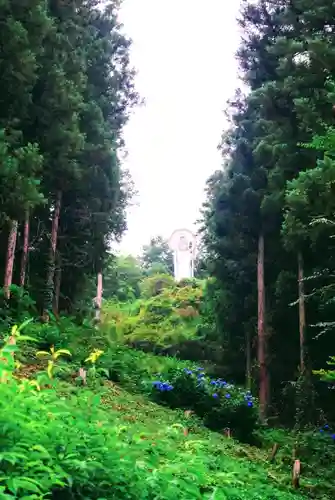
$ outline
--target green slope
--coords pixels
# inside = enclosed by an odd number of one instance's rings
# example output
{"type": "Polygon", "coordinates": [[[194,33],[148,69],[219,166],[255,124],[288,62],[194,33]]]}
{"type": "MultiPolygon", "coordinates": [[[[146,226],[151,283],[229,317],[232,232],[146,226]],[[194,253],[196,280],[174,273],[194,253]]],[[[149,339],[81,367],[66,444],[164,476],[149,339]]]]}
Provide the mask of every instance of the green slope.
{"type": "Polygon", "coordinates": [[[170,499],[175,498],[189,499],[206,498],[214,500],[285,500],[305,498],[290,489],[290,470],[280,472],[267,463],[267,456],[257,449],[240,445],[232,440],[207,430],[194,419],[186,417],[184,413],[163,408],[140,397],[132,395],[111,384],[102,399],[102,404],[108,411],[108,418],[112,425],[119,430],[120,440],[128,444],[127,460],[131,460],[135,466],[145,471],[146,481],[149,485],[158,482],[161,486],[161,496],[152,498],[170,499]]]}
{"type": "Polygon", "coordinates": [[[268,465],[266,454],[255,448],[241,445],[216,433],[208,431],[196,420],[181,412],[169,410],[148,401],[141,396],[131,394],[108,381],[98,395],[90,390],[59,382],[55,386],[38,391],[32,390],[29,381],[22,382],[11,379],[5,384],[0,384],[0,499],[39,500],[43,499],[62,500],[192,500],[200,499],[225,500],[298,500],[306,497],[292,490],[290,484],[290,464],[285,467],[268,465]]]}

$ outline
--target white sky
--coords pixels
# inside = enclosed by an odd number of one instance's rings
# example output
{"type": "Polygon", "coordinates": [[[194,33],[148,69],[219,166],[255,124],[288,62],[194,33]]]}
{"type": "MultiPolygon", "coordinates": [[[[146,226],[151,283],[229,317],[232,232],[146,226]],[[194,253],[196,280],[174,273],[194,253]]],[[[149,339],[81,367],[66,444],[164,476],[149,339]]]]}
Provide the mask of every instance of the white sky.
{"type": "Polygon", "coordinates": [[[133,46],[131,54],[132,62],[138,73],[136,79],[137,90],[146,101],[144,106],[136,110],[125,130],[126,147],[129,153],[125,165],[130,171],[139,194],[136,205],[130,208],[128,216],[128,231],[122,241],[120,251],[127,253],[139,254],[142,245],[148,243],[151,237],[161,235],[168,238],[174,229],[185,227],[192,229],[204,199],[204,191],[206,180],[222,163],[217,147],[223,130],[226,125],[223,113],[227,102],[238,85],[236,64],[234,56],[239,40],[236,20],[240,0],[124,0],[121,16],[125,33],[133,39],[133,46]]]}

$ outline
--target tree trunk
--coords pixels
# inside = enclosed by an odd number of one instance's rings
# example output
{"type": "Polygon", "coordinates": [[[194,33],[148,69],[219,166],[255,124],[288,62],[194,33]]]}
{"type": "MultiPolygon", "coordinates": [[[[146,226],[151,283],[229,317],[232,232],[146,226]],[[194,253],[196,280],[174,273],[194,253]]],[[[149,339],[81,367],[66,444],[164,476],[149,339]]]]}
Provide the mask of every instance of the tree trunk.
{"type": "Polygon", "coordinates": [[[246,386],[248,390],[251,390],[251,378],[252,380],[251,371],[251,343],[250,332],[251,331],[247,330],[246,337],[246,386]]]}
{"type": "Polygon", "coordinates": [[[305,304],[304,276],[304,266],[302,253],[298,251],[298,279],[299,301],[299,323],[300,345],[300,369],[302,374],[305,370],[305,333],[306,327],[305,304]]]}
{"type": "Polygon", "coordinates": [[[53,300],[53,313],[57,316],[58,316],[59,308],[59,301],[61,285],[61,273],[62,275],[61,258],[59,252],[58,252],[56,261],[55,278],[55,288],[53,300]]]}
{"type": "Polygon", "coordinates": [[[18,221],[14,220],[16,221],[11,221],[11,226],[9,235],[8,240],[7,254],[6,261],[4,283],[4,290],[5,298],[8,299],[10,298],[10,287],[12,283],[13,269],[14,265],[16,242],[17,239],[18,221]]]}
{"type": "Polygon", "coordinates": [[[59,223],[61,206],[62,192],[58,191],[56,199],[55,208],[52,222],[51,241],[50,246],[48,267],[46,283],[46,288],[44,300],[44,307],[43,316],[47,319],[48,313],[47,311],[52,309],[54,293],[54,286],[55,264],[56,253],[59,223]]]}
{"type": "Polygon", "coordinates": [[[261,422],[265,420],[267,412],[268,400],[268,389],[269,385],[268,380],[267,366],[266,351],[267,351],[266,346],[267,341],[265,327],[265,295],[264,272],[264,236],[262,233],[259,235],[258,248],[257,277],[258,297],[258,353],[259,375],[259,392],[260,416],[261,422]]]}
{"type": "Polygon", "coordinates": [[[98,324],[100,323],[101,311],[102,301],[103,285],[102,278],[102,274],[100,271],[97,276],[97,293],[95,301],[95,323],[98,324]]]}
{"type": "Polygon", "coordinates": [[[29,230],[30,232],[29,223],[29,210],[27,210],[26,213],[24,225],[24,231],[23,250],[21,262],[20,277],[20,287],[24,288],[25,284],[26,269],[28,260],[29,246],[29,230]]]}

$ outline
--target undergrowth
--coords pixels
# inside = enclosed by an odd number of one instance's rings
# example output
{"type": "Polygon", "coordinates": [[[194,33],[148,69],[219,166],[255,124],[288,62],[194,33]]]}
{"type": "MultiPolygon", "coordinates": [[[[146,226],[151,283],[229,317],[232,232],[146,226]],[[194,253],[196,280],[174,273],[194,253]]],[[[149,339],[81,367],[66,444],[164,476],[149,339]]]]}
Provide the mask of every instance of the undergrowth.
{"type": "Polygon", "coordinates": [[[208,433],[192,421],[188,431],[185,417],[172,411],[160,409],[155,405],[112,386],[99,395],[87,390],[59,384],[53,389],[34,391],[30,388],[22,389],[18,383],[12,380],[9,384],[0,384],[0,427],[1,431],[0,476],[2,486],[0,492],[1,499],[18,498],[28,500],[51,497],[55,500],[86,499],[177,499],[284,500],[304,498],[289,491],[289,476],[277,473],[269,482],[269,474],[260,454],[252,463],[238,457],[239,448],[218,435],[208,433]]]}
{"type": "MultiPolygon", "coordinates": [[[[26,327],[27,334],[37,333],[37,342],[27,350],[28,338],[13,330],[16,340],[25,347],[21,358],[16,345],[8,345],[8,334],[1,353],[0,414],[0,499],[34,500],[48,498],[55,500],[163,499],[254,500],[291,500],[308,499],[329,500],[335,497],[333,463],[335,449],[331,429],[295,434],[280,430],[258,429],[254,419],[257,402],[249,393],[224,381],[205,374],[201,367],[172,358],[149,355],[110,342],[109,346],[97,331],[84,324],[73,337],[74,325],[70,325],[63,338],[60,334],[65,324],[59,324],[57,345],[52,350],[35,322],[30,322],[26,327]],[[213,421],[218,421],[221,415],[237,434],[251,416],[253,422],[250,428],[263,444],[263,448],[246,445],[226,437],[220,423],[220,433],[209,431],[206,417],[214,410],[213,416],[220,409],[213,421]],[[302,474],[300,491],[291,488],[292,449],[302,461],[302,474]],[[279,451],[272,462],[269,457],[274,443],[279,444],[279,451]],[[233,424],[228,417],[241,410],[245,413],[233,424]],[[85,385],[79,370],[85,367],[85,385]],[[23,366],[14,361],[13,354],[23,362],[23,366]],[[36,347],[45,351],[36,356],[36,347]],[[148,398],[158,401],[159,406],[148,398]],[[199,376],[203,381],[199,387],[199,376]]],[[[56,327],[51,324],[42,328],[44,334],[56,327]]]]}

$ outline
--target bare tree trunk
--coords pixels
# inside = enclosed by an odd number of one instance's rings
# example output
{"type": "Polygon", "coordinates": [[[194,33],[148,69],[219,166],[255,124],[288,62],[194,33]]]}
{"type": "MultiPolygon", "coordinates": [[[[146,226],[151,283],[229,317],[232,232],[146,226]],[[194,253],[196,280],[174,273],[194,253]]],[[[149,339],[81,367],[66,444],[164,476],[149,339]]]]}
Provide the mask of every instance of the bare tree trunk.
{"type": "Polygon", "coordinates": [[[46,283],[46,288],[44,308],[44,317],[47,318],[47,311],[52,308],[54,292],[54,286],[55,264],[56,253],[58,233],[61,205],[62,196],[62,192],[58,191],[56,199],[55,207],[52,224],[51,241],[49,255],[48,269],[46,283]]]}
{"type": "Polygon", "coordinates": [[[27,267],[29,248],[29,233],[30,229],[29,224],[29,210],[27,209],[25,218],[24,227],[24,231],[23,250],[21,262],[20,277],[20,287],[24,288],[25,284],[26,268],[27,267]]]}
{"type": "Polygon", "coordinates": [[[257,275],[258,297],[258,353],[259,375],[259,391],[260,413],[261,422],[265,420],[267,412],[268,400],[268,390],[269,386],[268,379],[267,366],[266,351],[267,351],[266,347],[267,338],[266,340],[265,319],[265,295],[264,272],[264,236],[262,233],[259,235],[258,250],[257,275]]]}
{"type": "Polygon", "coordinates": [[[18,221],[14,220],[16,221],[11,221],[11,226],[9,235],[8,240],[7,254],[6,261],[4,283],[4,288],[5,298],[8,299],[10,298],[10,287],[12,283],[13,269],[14,265],[16,242],[17,239],[18,221]]]}
{"type": "Polygon", "coordinates": [[[251,331],[247,330],[246,337],[246,385],[248,390],[251,390],[251,378],[252,380],[251,373],[251,343],[250,332],[251,331]]]}
{"type": "Polygon", "coordinates": [[[298,278],[299,300],[299,323],[300,345],[300,369],[302,374],[305,370],[305,334],[306,326],[305,303],[304,276],[304,266],[302,253],[298,251],[298,278]]]}
{"type": "Polygon", "coordinates": [[[61,260],[62,259],[58,251],[56,262],[55,277],[55,288],[53,300],[53,312],[57,317],[59,310],[59,301],[61,285],[61,277],[62,273],[61,260]]]}
{"type": "Polygon", "coordinates": [[[101,312],[102,300],[103,287],[102,274],[100,271],[97,276],[97,293],[95,301],[95,323],[98,324],[100,323],[101,312]]]}

